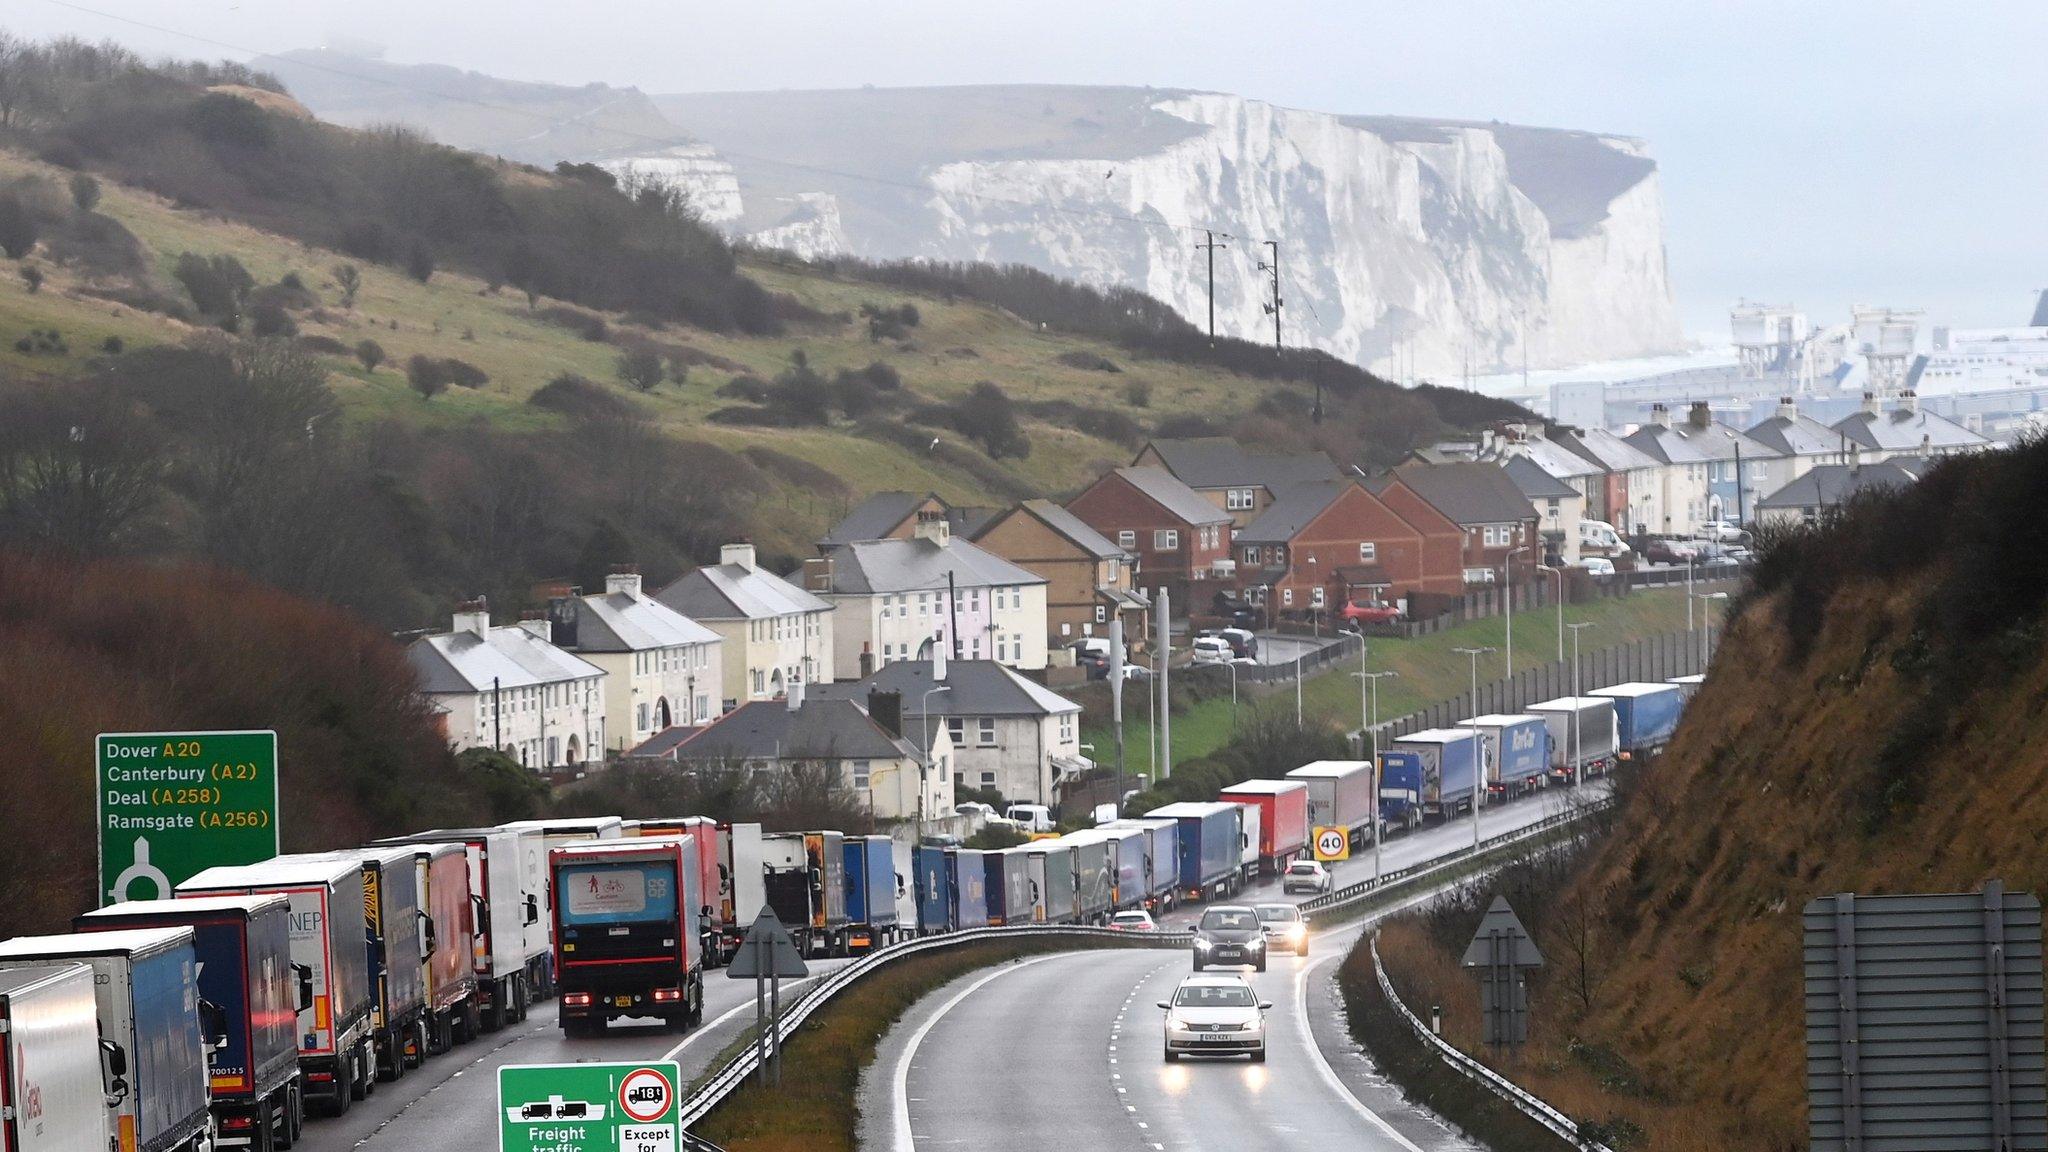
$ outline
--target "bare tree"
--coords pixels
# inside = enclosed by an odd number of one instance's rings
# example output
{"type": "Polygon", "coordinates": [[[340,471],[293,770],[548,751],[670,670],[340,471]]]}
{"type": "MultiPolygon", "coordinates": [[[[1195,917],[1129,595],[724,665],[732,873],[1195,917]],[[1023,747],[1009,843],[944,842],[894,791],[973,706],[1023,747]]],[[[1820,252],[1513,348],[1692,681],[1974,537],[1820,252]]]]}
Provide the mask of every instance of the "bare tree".
{"type": "Polygon", "coordinates": [[[0,413],[0,530],[43,545],[80,553],[105,553],[121,547],[159,500],[164,467],[161,436],[127,404],[103,390],[93,389],[55,397],[16,396],[0,402],[7,410],[0,413]]]}

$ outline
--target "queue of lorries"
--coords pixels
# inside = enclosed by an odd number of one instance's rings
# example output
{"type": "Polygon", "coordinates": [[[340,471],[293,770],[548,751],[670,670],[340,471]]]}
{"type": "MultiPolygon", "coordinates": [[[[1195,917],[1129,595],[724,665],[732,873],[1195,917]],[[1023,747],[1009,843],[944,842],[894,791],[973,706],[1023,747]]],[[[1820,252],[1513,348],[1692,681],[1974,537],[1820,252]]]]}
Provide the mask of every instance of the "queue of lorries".
{"type": "Polygon", "coordinates": [[[1181,802],[1091,828],[991,851],[824,831],[768,833],[755,823],[608,817],[523,821],[487,828],[431,830],[352,849],[205,870],[178,886],[173,898],[117,904],[76,917],[72,933],[0,941],[0,1152],[210,1152],[214,1147],[291,1148],[309,1111],[336,1114],[433,1056],[525,1018],[530,1004],[558,995],[560,1027],[574,1036],[600,1033],[613,1018],[658,1018],[681,1030],[702,1021],[704,971],[730,961],[757,915],[769,910],[808,955],[846,955],[886,946],[904,937],[988,926],[1109,923],[1119,912],[1225,898],[1309,854],[1313,828],[1342,828],[1352,845],[1471,810],[1477,778],[1482,804],[1658,750],[1669,739],[1698,677],[1662,684],[1624,684],[1392,740],[1381,750],[1377,799],[1372,763],[1328,760],[1227,788],[1214,802],[1181,802]]]}

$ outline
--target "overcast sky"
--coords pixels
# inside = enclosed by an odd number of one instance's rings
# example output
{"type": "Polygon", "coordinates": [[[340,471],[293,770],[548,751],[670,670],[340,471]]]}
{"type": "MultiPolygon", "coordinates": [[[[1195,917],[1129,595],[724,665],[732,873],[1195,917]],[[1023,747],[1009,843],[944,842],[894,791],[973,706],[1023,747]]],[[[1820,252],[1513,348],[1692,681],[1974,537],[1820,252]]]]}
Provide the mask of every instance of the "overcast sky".
{"type": "Polygon", "coordinates": [[[355,38],[380,44],[392,62],[439,62],[521,79],[632,85],[651,91],[1041,82],[1207,88],[1318,110],[1452,117],[1600,130],[1644,137],[1662,168],[1672,278],[1683,316],[1696,335],[1725,336],[1725,307],[1739,296],[1796,303],[1823,318],[1843,317],[1852,301],[1925,307],[1936,324],[2024,324],[2035,290],[2048,286],[2048,66],[2048,4],[1687,0],[1584,3],[1349,0],[1109,0],[978,3],[973,0],[751,0],[173,0],[11,0],[0,22],[19,32],[110,37],[155,54],[242,56],[355,38]]]}

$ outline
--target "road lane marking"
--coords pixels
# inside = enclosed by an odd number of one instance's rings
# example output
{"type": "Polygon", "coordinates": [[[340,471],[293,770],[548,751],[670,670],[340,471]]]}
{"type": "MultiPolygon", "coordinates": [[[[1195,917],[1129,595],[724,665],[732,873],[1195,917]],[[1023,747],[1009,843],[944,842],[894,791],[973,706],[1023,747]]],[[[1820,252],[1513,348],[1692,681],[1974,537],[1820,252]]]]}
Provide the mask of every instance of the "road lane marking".
{"type": "MultiPolygon", "coordinates": [[[[751,998],[705,1023],[701,1023],[687,1036],[658,1059],[671,1061],[686,1048],[709,1032],[744,1012],[754,1009],[757,1003],[751,998]]],[[[785,985],[785,991],[793,991],[796,987],[820,978],[814,975],[792,981],[785,985]]]]}
{"type": "Polygon", "coordinates": [[[1309,973],[1324,963],[1336,957],[1339,953],[1325,953],[1297,968],[1294,983],[1295,1014],[1301,1040],[1310,1054],[1314,1068],[1328,1087],[1357,1114],[1408,1152],[1422,1152],[1421,1148],[1403,1135],[1375,1112],[1363,1104],[1336,1073],[1316,1041],[1309,1021],[1307,983],[1309,973]]]}
{"type": "Polygon", "coordinates": [[[903,1051],[899,1054],[893,1078],[894,1122],[894,1137],[892,1142],[895,1152],[915,1152],[916,1136],[912,1130],[908,1100],[908,1081],[912,1060],[925,1037],[955,1006],[987,984],[1006,975],[1045,961],[1072,955],[1072,952],[1032,957],[998,969],[981,977],[946,1001],[912,1033],[903,1051]]]}

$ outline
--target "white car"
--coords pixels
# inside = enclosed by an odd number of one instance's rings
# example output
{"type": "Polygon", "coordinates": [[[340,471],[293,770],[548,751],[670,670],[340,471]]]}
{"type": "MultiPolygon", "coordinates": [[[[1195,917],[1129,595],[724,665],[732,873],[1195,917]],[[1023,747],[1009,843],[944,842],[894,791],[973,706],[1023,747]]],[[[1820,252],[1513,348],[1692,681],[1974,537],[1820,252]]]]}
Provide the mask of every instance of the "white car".
{"type": "Polygon", "coordinates": [[[1277,950],[1291,950],[1298,956],[1308,956],[1309,944],[1307,930],[1308,918],[1302,915],[1298,907],[1290,903],[1269,903],[1254,906],[1270,952],[1277,950]]]}
{"type": "Polygon", "coordinates": [[[1327,868],[1320,862],[1313,860],[1297,860],[1289,864],[1283,875],[1283,893],[1307,892],[1320,894],[1331,891],[1333,879],[1327,868]]]}
{"type": "Polygon", "coordinates": [[[1196,637],[1191,644],[1192,662],[1196,664],[1229,664],[1236,658],[1234,651],[1227,640],[1220,637],[1196,637]]]}
{"type": "Polygon", "coordinates": [[[1028,832],[1050,832],[1054,830],[1055,824],[1048,806],[1032,804],[1011,804],[1005,812],[1003,817],[1028,832]]]}
{"type": "Polygon", "coordinates": [[[1116,930],[1138,932],[1151,932],[1157,930],[1157,925],[1150,913],[1144,910],[1128,910],[1115,913],[1107,927],[1116,930]]]}
{"type": "Polygon", "coordinates": [[[1208,1055],[1248,1054],[1253,1064],[1266,1062],[1265,1012],[1273,1006],[1259,999],[1248,981],[1236,975],[1195,975],[1182,980],[1171,1000],[1157,1002],[1166,1012],[1164,1027],[1164,1060],[1176,1063],[1183,1054],[1208,1055]]]}
{"type": "Polygon", "coordinates": [[[1591,576],[1598,577],[1613,576],[1616,570],[1612,560],[1604,557],[1585,557],[1576,566],[1591,576]]]}
{"type": "Polygon", "coordinates": [[[1698,538],[1721,543],[1737,543],[1747,540],[1750,534],[1738,524],[1727,520],[1706,521],[1697,532],[1698,538]]]}

